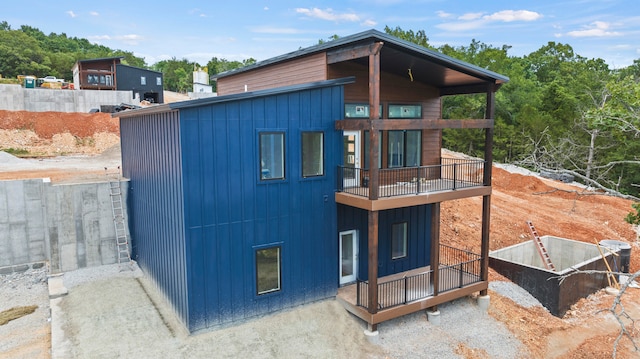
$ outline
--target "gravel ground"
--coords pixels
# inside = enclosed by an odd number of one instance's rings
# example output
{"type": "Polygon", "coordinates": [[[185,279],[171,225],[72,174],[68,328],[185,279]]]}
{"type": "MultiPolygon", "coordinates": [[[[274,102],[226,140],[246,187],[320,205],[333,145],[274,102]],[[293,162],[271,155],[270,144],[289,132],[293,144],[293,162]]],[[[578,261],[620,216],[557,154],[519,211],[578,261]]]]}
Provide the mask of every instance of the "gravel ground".
{"type": "Polygon", "coordinates": [[[35,312],[11,321],[4,325],[0,325],[0,358],[49,358],[50,342],[50,317],[47,281],[47,269],[44,267],[39,269],[5,275],[0,276],[0,312],[16,307],[35,305],[39,306],[35,312]]]}
{"type": "MultiPolygon", "coordinates": [[[[182,358],[231,357],[272,358],[295,357],[318,358],[466,358],[470,357],[491,358],[527,358],[526,348],[500,323],[479,308],[474,298],[464,298],[438,306],[441,316],[439,326],[428,322],[424,311],[379,324],[379,336],[364,335],[365,323],[345,311],[337,301],[331,299],[266,316],[225,328],[189,335],[160,294],[134,263],[133,265],[110,265],[83,269],[65,273],[62,280],[70,293],[59,301],[61,322],[52,324],[54,330],[63,330],[65,339],[60,345],[54,342],[54,355],[65,358],[100,358],[123,357],[147,358],[168,357],[182,358]]],[[[49,304],[46,282],[47,274],[45,268],[22,273],[0,276],[0,311],[19,305],[40,305],[36,312],[0,327],[0,358],[49,358],[50,329],[49,304]]],[[[507,296],[524,307],[540,305],[529,293],[510,282],[490,282],[490,289],[500,295],[507,296]]]]}

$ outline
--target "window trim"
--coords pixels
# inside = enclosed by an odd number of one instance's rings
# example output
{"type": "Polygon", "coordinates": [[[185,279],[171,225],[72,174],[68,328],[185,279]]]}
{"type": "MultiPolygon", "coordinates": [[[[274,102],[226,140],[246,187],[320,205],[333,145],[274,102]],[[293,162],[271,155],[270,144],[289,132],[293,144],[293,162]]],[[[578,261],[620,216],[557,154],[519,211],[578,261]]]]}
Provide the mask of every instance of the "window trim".
{"type": "Polygon", "coordinates": [[[318,130],[305,130],[301,131],[300,140],[301,140],[300,147],[300,152],[301,158],[300,162],[301,174],[302,178],[309,178],[322,177],[326,175],[325,166],[325,135],[324,131],[318,130]],[[317,174],[309,174],[305,175],[305,167],[304,144],[304,140],[305,134],[320,134],[321,138],[320,143],[321,156],[320,163],[321,169],[321,173],[317,174]]]}
{"type": "Polygon", "coordinates": [[[422,104],[389,104],[387,109],[388,113],[387,114],[389,119],[422,119],[422,104]],[[412,107],[418,110],[418,113],[412,116],[402,116],[402,109],[405,107],[412,107]],[[396,108],[401,114],[397,116],[391,116],[392,110],[396,110],[396,108]]]}
{"type": "Polygon", "coordinates": [[[146,76],[141,76],[140,79],[140,83],[141,81],[140,85],[142,86],[146,86],[146,76]]]}
{"type": "Polygon", "coordinates": [[[255,279],[255,296],[261,297],[270,294],[277,293],[282,291],[282,257],[282,244],[276,244],[274,245],[269,245],[257,247],[254,248],[255,279]],[[277,255],[278,262],[277,265],[277,272],[278,276],[277,287],[261,291],[260,290],[258,281],[259,281],[258,253],[258,252],[272,249],[278,249],[277,255]]]}
{"type": "Polygon", "coordinates": [[[264,183],[276,181],[285,181],[287,178],[287,171],[286,160],[287,156],[286,151],[287,146],[286,143],[286,131],[282,130],[274,129],[268,130],[259,130],[258,133],[258,179],[260,183],[264,183]],[[282,134],[282,177],[268,178],[263,176],[262,148],[262,135],[273,135],[276,134],[282,134]]]}
{"type": "Polygon", "coordinates": [[[409,235],[408,221],[393,223],[391,227],[391,239],[390,243],[391,247],[390,256],[391,254],[391,260],[399,260],[404,259],[408,257],[409,235]],[[394,252],[394,241],[395,229],[394,231],[396,225],[404,225],[404,234],[403,238],[404,250],[402,255],[396,256],[394,252]]]}

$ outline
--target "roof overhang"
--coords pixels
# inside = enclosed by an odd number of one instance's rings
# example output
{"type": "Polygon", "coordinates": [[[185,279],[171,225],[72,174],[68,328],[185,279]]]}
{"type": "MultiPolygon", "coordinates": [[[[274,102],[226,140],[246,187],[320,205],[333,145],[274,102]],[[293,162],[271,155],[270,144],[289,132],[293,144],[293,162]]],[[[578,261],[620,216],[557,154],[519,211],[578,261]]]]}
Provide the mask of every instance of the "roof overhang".
{"type": "Polygon", "coordinates": [[[345,61],[352,61],[367,66],[369,55],[380,53],[380,71],[403,77],[439,88],[441,95],[449,95],[495,91],[503,84],[509,81],[508,77],[448,56],[421,46],[389,35],[375,30],[371,30],[349,36],[273,58],[238,69],[211,76],[214,80],[253,70],[273,64],[283,62],[325,51],[329,65],[345,61]]]}

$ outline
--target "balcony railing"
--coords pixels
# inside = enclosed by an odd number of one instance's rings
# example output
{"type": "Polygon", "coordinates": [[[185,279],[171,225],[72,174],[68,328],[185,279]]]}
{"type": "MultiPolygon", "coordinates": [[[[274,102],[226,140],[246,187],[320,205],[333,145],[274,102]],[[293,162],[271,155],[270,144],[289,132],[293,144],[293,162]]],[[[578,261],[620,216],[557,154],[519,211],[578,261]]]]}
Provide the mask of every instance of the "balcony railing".
{"type": "MultiPolygon", "coordinates": [[[[459,189],[483,185],[484,170],[485,160],[474,160],[443,158],[440,165],[436,165],[416,167],[390,168],[380,169],[378,173],[379,197],[389,197],[459,189]]],[[[361,196],[368,197],[370,181],[370,170],[358,168],[338,166],[338,191],[361,196]]]]}
{"type": "MultiPolygon", "coordinates": [[[[481,255],[444,245],[440,245],[439,292],[442,293],[476,283],[481,281],[481,255]]],[[[433,269],[416,274],[378,283],[378,310],[390,308],[434,296],[433,269]]],[[[368,293],[369,281],[356,280],[356,305],[368,308],[368,293]]]]}

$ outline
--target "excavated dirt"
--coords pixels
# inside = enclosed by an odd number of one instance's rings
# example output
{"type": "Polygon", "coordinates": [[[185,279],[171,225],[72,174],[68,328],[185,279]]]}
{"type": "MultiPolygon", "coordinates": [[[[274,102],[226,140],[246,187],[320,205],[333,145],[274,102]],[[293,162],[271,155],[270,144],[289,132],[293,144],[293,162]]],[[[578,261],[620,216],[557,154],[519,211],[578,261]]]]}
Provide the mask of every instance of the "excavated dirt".
{"type": "MultiPolygon", "coordinates": [[[[636,231],[623,219],[631,210],[631,201],[589,191],[577,186],[540,178],[522,171],[509,171],[495,166],[493,170],[493,194],[491,200],[491,236],[490,249],[494,250],[532,239],[525,221],[531,220],[540,235],[551,235],[591,243],[605,239],[613,239],[627,242],[632,246],[631,272],[640,271],[640,254],[636,231]]],[[[99,173],[100,159],[119,157],[118,120],[105,114],[56,113],[52,112],[36,113],[0,111],[0,149],[26,150],[30,155],[46,157],[34,160],[33,166],[12,166],[10,161],[0,157],[0,162],[6,162],[0,169],[0,179],[48,177],[55,181],[62,181],[80,177],[90,177],[99,173]],[[90,160],[92,167],[86,162],[65,166],[65,157],[55,157],[59,165],[49,163],[45,168],[38,167],[38,162],[44,163],[50,156],[68,155],[71,163],[80,157],[90,160]]],[[[615,340],[621,327],[606,310],[611,307],[614,297],[601,291],[577,302],[563,318],[556,318],[539,306],[526,308],[492,291],[489,314],[506,325],[514,335],[527,346],[533,358],[610,358],[615,340]]],[[[482,198],[469,198],[442,203],[441,239],[444,244],[480,252],[482,198]]],[[[629,288],[623,297],[623,303],[631,318],[640,319],[640,289],[629,288]]],[[[640,357],[627,338],[622,338],[618,347],[618,358],[640,357]]],[[[636,341],[640,341],[640,328],[626,322],[629,332],[636,341]]],[[[461,345],[457,353],[467,358],[480,355],[461,345]]],[[[490,281],[507,281],[491,269],[490,281]]]]}

